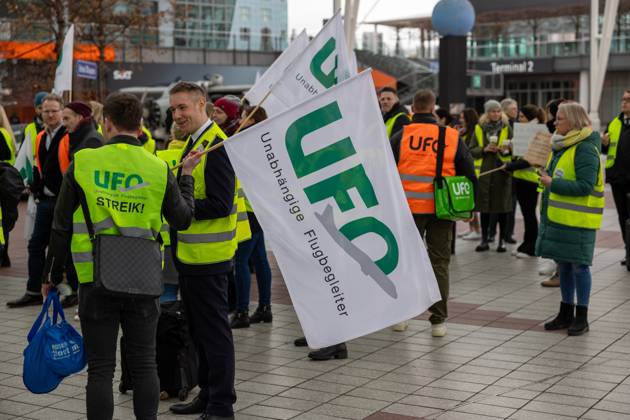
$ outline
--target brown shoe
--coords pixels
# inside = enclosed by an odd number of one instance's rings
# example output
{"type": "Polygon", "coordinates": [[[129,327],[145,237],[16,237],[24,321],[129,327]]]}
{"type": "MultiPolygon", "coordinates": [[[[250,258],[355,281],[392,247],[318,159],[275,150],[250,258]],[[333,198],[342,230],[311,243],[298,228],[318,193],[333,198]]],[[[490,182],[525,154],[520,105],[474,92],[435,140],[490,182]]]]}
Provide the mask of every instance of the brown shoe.
{"type": "Polygon", "coordinates": [[[559,274],[555,273],[552,277],[547,280],[540,282],[541,286],[546,287],[560,287],[560,281],[559,274]]]}

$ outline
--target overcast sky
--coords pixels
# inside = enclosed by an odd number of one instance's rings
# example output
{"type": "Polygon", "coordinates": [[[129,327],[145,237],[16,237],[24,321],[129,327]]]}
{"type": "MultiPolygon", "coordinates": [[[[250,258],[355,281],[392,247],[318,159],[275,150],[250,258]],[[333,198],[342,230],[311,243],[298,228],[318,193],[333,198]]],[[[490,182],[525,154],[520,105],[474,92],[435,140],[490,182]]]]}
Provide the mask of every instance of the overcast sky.
{"type": "MultiPolygon", "coordinates": [[[[430,15],[434,6],[439,0],[361,0],[358,16],[358,22],[376,20],[380,20],[425,15],[430,15]]],[[[313,36],[321,28],[323,19],[331,17],[333,13],[333,0],[288,0],[288,16],[289,34],[294,28],[298,33],[305,27],[308,34],[313,36]]],[[[342,8],[346,0],[341,0],[342,8]]]]}

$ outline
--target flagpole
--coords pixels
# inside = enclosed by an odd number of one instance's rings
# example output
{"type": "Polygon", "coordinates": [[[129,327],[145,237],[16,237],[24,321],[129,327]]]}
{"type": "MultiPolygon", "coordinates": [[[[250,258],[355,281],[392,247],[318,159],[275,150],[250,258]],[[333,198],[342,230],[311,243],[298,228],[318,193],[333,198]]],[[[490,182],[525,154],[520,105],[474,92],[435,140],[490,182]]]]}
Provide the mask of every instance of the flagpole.
{"type": "MultiPolygon", "coordinates": [[[[246,117],[241,123],[237,129],[234,133],[233,136],[239,133],[244,127],[244,126],[258,110],[270,95],[273,89],[269,89],[269,90],[261,100],[255,107],[246,117]]],[[[226,141],[233,137],[230,137],[210,147],[199,154],[200,157],[222,147],[226,141]]],[[[178,169],[183,166],[183,162],[181,162],[173,167],[172,170],[178,169]]]]}

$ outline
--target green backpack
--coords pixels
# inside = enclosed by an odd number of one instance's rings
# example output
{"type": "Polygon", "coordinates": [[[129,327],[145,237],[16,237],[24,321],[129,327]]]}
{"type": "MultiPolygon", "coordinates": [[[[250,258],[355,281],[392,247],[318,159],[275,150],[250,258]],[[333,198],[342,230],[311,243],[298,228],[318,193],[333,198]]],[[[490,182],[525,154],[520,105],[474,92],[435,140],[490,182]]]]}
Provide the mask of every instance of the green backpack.
{"type": "Polygon", "coordinates": [[[456,221],[470,218],[475,207],[475,193],[473,184],[466,176],[452,176],[442,177],[442,171],[444,155],[446,127],[440,126],[439,131],[436,171],[436,176],[434,180],[434,196],[436,213],[437,219],[456,221]]]}

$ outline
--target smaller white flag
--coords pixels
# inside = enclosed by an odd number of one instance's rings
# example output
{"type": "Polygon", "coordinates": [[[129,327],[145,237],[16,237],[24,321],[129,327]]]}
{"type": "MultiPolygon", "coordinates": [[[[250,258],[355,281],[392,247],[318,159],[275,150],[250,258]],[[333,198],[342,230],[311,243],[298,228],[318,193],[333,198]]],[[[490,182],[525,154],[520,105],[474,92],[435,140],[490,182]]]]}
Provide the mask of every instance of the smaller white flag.
{"type": "MultiPolygon", "coordinates": [[[[255,83],[245,95],[245,97],[251,104],[256,105],[262,100],[271,88],[282,76],[287,67],[304,51],[309,42],[306,32],[303,30],[288,47],[272,64],[261,76],[257,75],[255,83]]],[[[269,116],[276,115],[286,109],[286,106],[271,95],[264,101],[263,107],[269,116]]]]}
{"type": "Polygon", "coordinates": [[[66,91],[72,91],[73,52],[74,48],[74,25],[71,25],[66,34],[61,52],[60,53],[56,70],[53,92],[60,94],[66,91]]]}
{"type": "Polygon", "coordinates": [[[20,172],[25,184],[29,185],[33,183],[33,174],[34,160],[32,148],[32,144],[34,140],[31,137],[31,130],[27,131],[23,141],[17,155],[14,167],[20,172]]]}
{"type": "Polygon", "coordinates": [[[348,50],[341,14],[338,12],[331,18],[317,35],[292,63],[286,70],[284,74],[273,87],[273,96],[283,102],[287,109],[308,100],[343,81],[357,74],[356,66],[348,50]]]}

